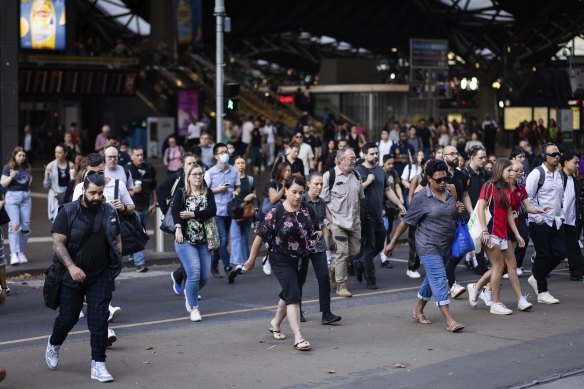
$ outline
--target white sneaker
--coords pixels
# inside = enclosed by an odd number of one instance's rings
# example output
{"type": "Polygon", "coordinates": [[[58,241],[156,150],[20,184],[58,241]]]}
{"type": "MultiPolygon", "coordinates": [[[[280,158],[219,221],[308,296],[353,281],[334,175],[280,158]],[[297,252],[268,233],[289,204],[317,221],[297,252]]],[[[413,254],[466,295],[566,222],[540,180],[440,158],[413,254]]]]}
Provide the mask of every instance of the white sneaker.
{"type": "Polygon", "coordinates": [[[522,267],[518,267],[516,270],[517,276],[522,276],[523,274],[523,269],[522,267]]]}
{"type": "Polygon", "coordinates": [[[191,313],[192,311],[192,309],[190,305],[189,304],[188,299],[186,295],[186,287],[184,290],[185,303],[185,307],[188,313],[191,313]]]}
{"type": "Polygon", "coordinates": [[[81,310],[79,314],[79,317],[80,319],[85,317],[85,316],[82,310],[81,310]]]}
{"type": "Polygon", "coordinates": [[[20,261],[18,255],[16,253],[12,253],[10,259],[10,265],[11,265],[15,266],[20,264],[20,261]]]}
{"type": "Polygon", "coordinates": [[[490,308],[490,312],[491,314],[504,315],[508,315],[512,314],[512,310],[508,309],[503,303],[499,302],[500,303],[493,303],[490,308]]]}
{"type": "Polygon", "coordinates": [[[462,286],[457,282],[455,281],[451,288],[450,289],[450,293],[453,299],[455,299],[466,292],[466,288],[462,286]]]}
{"type": "Polygon", "coordinates": [[[17,254],[20,264],[28,263],[28,260],[24,253],[21,252],[17,253],[17,254]]]}
{"type": "Polygon", "coordinates": [[[380,256],[381,262],[385,262],[389,260],[389,258],[382,252],[381,251],[380,256]]]}
{"type": "Polygon", "coordinates": [[[191,312],[190,313],[190,320],[194,322],[198,322],[202,320],[202,318],[198,309],[199,308],[192,308],[191,312]]]}
{"type": "Polygon", "coordinates": [[[59,362],[59,356],[60,346],[56,346],[51,344],[50,341],[50,335],[49,338],[47,342],[47,346],[45,356],[46,363],[49,369],[53,369],[51,370],[57,369],[59,362]]]}
{"type": "Polygon", "coordinates": [[[198,295],[198,300],[201,300],[202,299],[201,295],[198,295]]]}
{"type": "Polygon", "coordinates": [[[536,295],[538,295],[538,287],[537,282],[532,274],[527,280],[529,284],[534,290],[536,295]]]}
{"type": "Polygon", "coordinates": [[[108,328],[108,336],[107,340],[106,347],[111,347],[113,344],[117,339],[117,338],[116,334],[114,330],[108,328]]]}
{"type": "Polygon", "coordinates": [[[411,278],[414,279],[420,278],[421,276],[419,272],[417,271],[413,271],[407,270],[406,275],[411,278]]]}
{"type": "Polygon", "coordinates": [[[115,307],[111,305],[109,307],[109,313],[108,322],[111,322],[118,318],[121,315],[122,311],[120,307],[115,307]]]}
{"type": "Polygon", "coordinates": [[[483,289],[484,290],[480,292],[479,297],[485,304],[486,306],[490,307],[493,305],[492,300],[492,293],[491,291],[487,291],[483,289]]]}
{"type": "Polygon", "coordinates": [[[536,300],[540,303],[551,304],[556,304],[560,302],[560,301],[552,296],[549,292],[550,291],[546,291],[538,294],[538,299],[536,300]]]}
{"type": "Polygon", "coordinates": [[[528,311],[533,307],[532,304],[527,301],[527,299],[528,295],[524,295],[519,299],[517,309],[521,311],[528,311]]]}
{"type": "Polygon", "coordinates": [[[479,293],[477,289],[476,288],[476,284],[474,283],[469,283],[467,286],[468,296],[469,302],[472,307],[475,307],[478,303],[478,299],[479,293]]]}
{"type": "Polygon", "coordinates": [[[99,381],[100,382],[112,382],[113,378],[106,368],[105,362],[97,362],[93,360],[91,362],[91,378],[99,381]]]}
{"type": "Polygon", "coordinates": [[[504,273],[506,274],[503,274],[502,278],[505,279],[509,279],[509,277],[508,273],[504,273]]]}
{"type": "Polygon", "coordinates": [[[267,275],[271,275],[272,272],[270,262],[269,264],[269,260],[265,259],[267,258],[265,256],[262,262],[263,263],[262,270],[263,268],[263,272],[267,275]]]}

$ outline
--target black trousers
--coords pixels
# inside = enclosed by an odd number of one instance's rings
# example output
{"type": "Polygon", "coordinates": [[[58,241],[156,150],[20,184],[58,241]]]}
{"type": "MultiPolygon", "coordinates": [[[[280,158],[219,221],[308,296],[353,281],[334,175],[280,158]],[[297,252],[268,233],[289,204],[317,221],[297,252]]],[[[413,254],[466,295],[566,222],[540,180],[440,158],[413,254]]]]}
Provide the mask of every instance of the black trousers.
{"type": "Polygon", "coordinates": [[[375,275],[374,258],[383,248],[386,232],[382,221],[380,222],[376,221],[369,217],[363,217],[361,220],[361,241],[360,252],[355,261],[360,262],[355,266],[363,265],[365,279],[374,284],[376,279],[375,275]]]}
{"type": "Polygon", "coordinates": [[[576,227],[564,224],[565,237],[566,255],[568,259],[570,273],[575,275],[580,274],[580,275],[584,274],[584,258],[578,243],[579,237],[579,233],[580,229],[576,227]]]}
{"type": "Polygon", "coordinates": [[[62,284],[60,294],[60,307],[59,314],[55,321],[50,341],[54,345],[62,345],[70,331],[79,320],[79,314],[82,308],[85,297],[87,304],[87,311],[86,315],[88,328],[90,332],[91,355],[93,360],[97,362],[105,362],[108,331],[109,304],[112,298],[112,283],[107,276],[101,276],[96,279],[77,284],[75,288],[62,284]]]}
{"type": "Polygon", "coordinates": [[[529,225],[530,235],[535,247],[536,255],[532,269],[532,273],[537,282],[538,288],[538,293],[542,293],[548,291],[547,275],[556,268],[557,265],[563,261],[566,256],[565,231],[565,224],[558,229],[556,227],[555,222],[551,227],[545,223],[540,225],[531,222],[529,225]]]}
{"type": "Polygon", "coordinates": [[[416,252],[415,241],[415,237],[416,227],[410,225],[408,228],[408,239],[409,251],[408,266],[408,270],[413,271],[417,271],[420,267],[420,261],[419,257],[416,252]]]}
{"type": "Polygon", "coordinates": [[[525,242],[525,246],[523,247],[516,246],[514,252],[516,258],[517,266],[518,268],[523,266],[523,262],[525,257],[528,246],[529,240],[529,230],[524,217],[520,217],[518,221],[518,230],[521,236],[525,242]]]}
{"type": "MultiPolygon", "coordinates": [[[[325,312],[330,311],[330,284],[328,272],[326,253],[324,252],[310,254],[310,260],[312,263],[318,283],[319,289],[319,296],[320,312],[325,312]]],[[[307,272],[302,270],[299,273],[299,278],[300,292],[301,292],[306,280],[307,272]]],[[[308,261],[307,261],[301,265],[308,267],[308,261]]]]}
{"type": "Polygon", "coordinates": [[[448,281],[449,288],[453,285],[456,280],[455,274],[455,270],[457,266],[464,256],[460,257],[451,257],[448,262],[446,266],[446,273],[448,281]]]}

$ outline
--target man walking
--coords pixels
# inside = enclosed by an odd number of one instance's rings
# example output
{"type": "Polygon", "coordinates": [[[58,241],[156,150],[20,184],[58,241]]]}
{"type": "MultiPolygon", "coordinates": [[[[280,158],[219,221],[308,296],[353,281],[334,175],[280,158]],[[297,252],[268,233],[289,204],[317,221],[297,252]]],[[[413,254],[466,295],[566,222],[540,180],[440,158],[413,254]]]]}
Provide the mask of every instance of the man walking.
{"type": "Polygon", "coordinates": [[[529,277],[528,281],[537,294],[539,303],[556,304],[560,302],[548,292],[547,277],[556,266],[563,261],[566,256],[565,234],[563,221],[565,220],[564,211],[562,207],[563,195],[563,178],[557,167],[560,159],[560,153],[556,144],[548,143],[542,146],[542,157],[544,161],[540,168],[534,168],[527,178],[526,189],[531,205],[538,208],[551,207],[551,212],[540,214],[529,214],[529,224],[530,236],[533,242],[536,253],[532,270],[533,275],[529,277]]]}
{"type": "MultiPolygon", "coordinates": [[[[135,205],[135,211],[145,229],[149,214],[152,215],[156,212],[156,194],[155,189],[157,185],[156,178],[156,171],[153,166],[144,162],[144,150],[140,145],[131,150],[131,162],[127,167],[130,176],[134,183],[134,187],[132,199],[135,205]]],[[[132,255],[137,272],[146,272],[148,268],[145,263],[143,250],[132,255]]]]}
{"type": "Polygon", "coordinates": [[[337,166],[323,174],[323,189],[320,197],[324,200],[332,220],[329,227],[337,248],[334,263],[336,283],[337,288],[336,295],[343,297],[353,297],[347,288],[347,267],[352,265],[352,261],[360,251],[361,228],[360,215],[360,199],[364,198],[364,193],[361,183],[361,179],[355,173],[354,169],[356,161],[355,153],[350,147],[345,150],[339,150],[337,154],[337,166]]]}
{"type": "Polygon", "coordinates": [[[52,262],[61,264],[63,273],[60,294],[60,312],[54,324],[52,333],[48,340],[45,357],[48,368],[57,369],[60,357],[60,348],[70,331],[77,322],[85,298],[87,302],[87,322],[90,333],[91,351],[91,378],[103,382],[112,382],[113,378],[105,365],[108,328],[108,307],[111,300],[114,281],[121,271],[121,238],[119,230],[119,220],[115,208],[102,202],[105,183],[102,174],[89,173],[83,184],[83,194],[81,199],[64,205],[58,214],[52,227],[54,253],[52,262]]]}

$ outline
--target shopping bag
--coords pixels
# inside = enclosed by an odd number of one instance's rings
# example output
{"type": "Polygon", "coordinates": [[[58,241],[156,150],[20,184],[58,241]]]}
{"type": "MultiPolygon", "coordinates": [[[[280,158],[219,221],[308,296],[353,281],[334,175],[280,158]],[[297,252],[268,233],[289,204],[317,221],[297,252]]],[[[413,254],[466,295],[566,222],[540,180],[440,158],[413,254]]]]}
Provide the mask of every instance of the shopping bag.
{"type": "Polygon", "coordinates": [[[474,240],[471,237],[467,224],[463,221],[461,217],[459,216],[454,238],[451,248],[451,257],[461,257],[467,254],[467,253],[475,250],[474,240]]]}
{"type": "MultiPolygon", "coordinates": [[[[481,239],[483,231],[479,220],[477,211],[478,201],[473,211],[467,224],[469,232],[474,244],[475,249],[475,253],[480,253],[482,249],[482,244],[481,239]]],[[[492,198],[492,194],[485,208],[485,220],[487,227],[491,220],[492,216],[490,212],[490,203],[492,198]]]]}

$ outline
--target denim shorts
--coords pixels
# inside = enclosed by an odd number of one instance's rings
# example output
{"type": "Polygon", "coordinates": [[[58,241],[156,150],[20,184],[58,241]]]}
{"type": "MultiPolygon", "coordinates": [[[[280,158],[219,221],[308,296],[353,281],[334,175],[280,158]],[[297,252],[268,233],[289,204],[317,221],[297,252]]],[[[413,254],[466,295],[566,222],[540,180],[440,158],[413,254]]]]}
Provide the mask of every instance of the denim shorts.
{"type": "Polygon", "coordinates": [[[508,247],[508,240],[506,239],[501,238],[494,235],[490,235],[491,241],[493,245],[497,245],[499,246],[501,251],[506,250],[508,247]]]}

